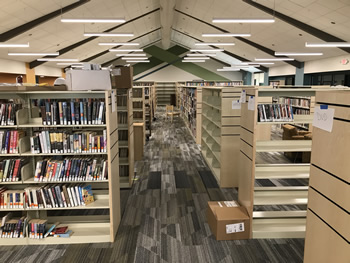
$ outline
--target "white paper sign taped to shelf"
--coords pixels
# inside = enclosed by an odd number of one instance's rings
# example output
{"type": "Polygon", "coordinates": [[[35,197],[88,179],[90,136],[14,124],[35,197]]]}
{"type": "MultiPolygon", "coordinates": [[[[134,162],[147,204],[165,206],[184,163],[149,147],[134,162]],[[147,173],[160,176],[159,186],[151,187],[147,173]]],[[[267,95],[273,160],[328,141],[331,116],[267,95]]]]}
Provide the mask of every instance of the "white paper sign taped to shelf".
{"type": "Polygon", "coordinates": [[[331,108],[328,108],[328,105],[322,105],[318,107],[315,107],[314,117],[313,122],[313,126],[329,132],[332,132],[333,125],[334,115],[335,110],[331,108]]]}
{"type": "Polygon", "coordinates": [[[116,69],[112,69],[111,74],[113,76],[120,76],[121,74],[121,69],[119,68],[114,68],[116,69]]]}
{"type": "Polygon", "coordinates": [[[255,109],[255,98],[254,96],[250,96],[248,102],[248,110],[254,111],[255,109]]]}
{"type": "Polygon", "coordinates": [[[226,234],[236,233],[243,232],[244,232],[244,223],[242,222],[243,223],[239,223],[226,225],[226,234]]]}
{"type": "Polygon", "coordinates": [[[240,103],[246,103],[246,92],[247,91],[243,90],[242,89],[240,99],[240,103]]]}
{"type": "Polygon", "coordinates": [[[233,100],[232,103],[232,109],[234,110],[241,109],[241,104],[239,100],[233,100]]]}
{"type": "Polygon", "coordinates": [[[111,90],[111,98],[112,108],[112,112],[115,112],[116,110],[116,97],[115,90],[111,90]]]}

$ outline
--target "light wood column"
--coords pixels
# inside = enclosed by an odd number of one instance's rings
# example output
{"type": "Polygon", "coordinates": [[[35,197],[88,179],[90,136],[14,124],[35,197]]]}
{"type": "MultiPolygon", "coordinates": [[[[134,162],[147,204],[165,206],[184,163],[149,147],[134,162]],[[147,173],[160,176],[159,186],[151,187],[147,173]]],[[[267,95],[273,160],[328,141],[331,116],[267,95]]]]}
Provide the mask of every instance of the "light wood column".
{"type": "Polygon", "coordinates": [[[36,83],[35,71],[34,67],[33,69],[30,69],[29,63],[24,64],[26,65],[26,79],[27,83],[36,83]]]}

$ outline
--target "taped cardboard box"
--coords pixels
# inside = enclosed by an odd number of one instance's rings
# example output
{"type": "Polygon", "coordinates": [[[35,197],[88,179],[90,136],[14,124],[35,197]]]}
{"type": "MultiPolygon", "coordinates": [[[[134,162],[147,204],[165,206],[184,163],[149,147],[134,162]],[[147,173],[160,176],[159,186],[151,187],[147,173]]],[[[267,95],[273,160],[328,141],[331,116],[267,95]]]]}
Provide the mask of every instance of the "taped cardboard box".
{"type": "Polygon", "coordinates": [[[111,74],[111,79],[113,88],[121,88],[128,89],[133,87],[133,67],[116,67],[112,69],[111,74]]]}
{"type": "Polygon", "coordinates": [[[249,216],[245,208],[240,206],[235,206],[236,202],[232,201],[229,202],[225,201],[220,202],[208,202],[207,218],[209,226],[212,232],[215,236],[217,240],[227,240],[250,239],[250,223],[249,216]]]}

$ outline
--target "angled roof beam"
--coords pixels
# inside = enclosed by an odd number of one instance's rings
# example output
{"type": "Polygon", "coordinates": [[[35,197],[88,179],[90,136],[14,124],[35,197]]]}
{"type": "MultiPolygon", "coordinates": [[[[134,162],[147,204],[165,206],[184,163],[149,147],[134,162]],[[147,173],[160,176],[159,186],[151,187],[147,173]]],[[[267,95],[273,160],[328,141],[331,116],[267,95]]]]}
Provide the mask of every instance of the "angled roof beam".
{"type": "MultiPolygon", "coordinates": [[[[239,56],[233,53],[226,50],[224,50],[223,53],[234,58],[239,60],[243,62],[251,62],[251,61],[245,58],[239,56]]],[[[173,28],[171,29],[175,31],[176,32],[182,34],[195,40],[199,42],[205,42],[201,40],[185,33],[177,30],[173,28]]],[[[264,67],[265,66],[260,66],[259,69],[265,72],[268,72],[268,68],[264,67]]],[[[216,48],[217,48],[216,46],[212,46],[212,45],[209,47],[216,48]]]]}
{"type": "MultiPolygon", "coordinates": [[[[73,44],[58,51],[60,55],[61,55],[68,52],[73,49],[74,49],[91,41],[99,37],[90,37],[83,40],[73,44]]],[[[127,21],[127,22],[121,24],[104,31],[102,32],[110,32],[123,26],[133,22],[139,19],[151,14],[160,10],[160,8],[156,8],[156,9],[127,21]]],[[[30,68],[34,68],[46,62],[41,61],[36,61],[36,60],[29,63],[30,67],[30,68]]]]}
{"type": "MultiPolygon", "coordinates": [[[[241,0],[244,2],[266,13],[270,14],[283,21],[301,30],[322,40],[328,42],[348,42],[346,41],[341,39],[325,32],[309,25],[299,21],[293,18],[283,14],[265,6],[260,4],[255,1],[249,0],[241,0]]],[[[350,48],[342,47],[340,49],[348,53],[350,53],[350,48]]]]}
{"type": "MultiPolygon", "coordinates": [[[[272,56],[275,56],[275,51],[263,46],[259,44],[249,40],[242,37],[234,37],[237,39],[245,43],[262,51],[272,56]]],[[[224,33],[230,33],[230,32],[226,30],[211,24],[207,22],[197,18],[193,16],[183,12],[177,9],[175,9],[175,11],[181,14],[191,18],[207,25],[220,31],[224,33]]],[[[300,68],[302,67],[302,63],[298,61],[294,60],[296,61],[283,61],[295,67],[300,68]]]]}
{"type": "Polygon", "coordinates": [[[0,42],[4,42],[17,36],[33,28],[54,18],[59,16],[64,13],[68,12],[76,8],[89,2],[91,1],[89,0],[80,0],[72,4],[66,6],[62,8],[40,17],[24,24],[10,30],[1,34],[0,35],[0,42]]]}

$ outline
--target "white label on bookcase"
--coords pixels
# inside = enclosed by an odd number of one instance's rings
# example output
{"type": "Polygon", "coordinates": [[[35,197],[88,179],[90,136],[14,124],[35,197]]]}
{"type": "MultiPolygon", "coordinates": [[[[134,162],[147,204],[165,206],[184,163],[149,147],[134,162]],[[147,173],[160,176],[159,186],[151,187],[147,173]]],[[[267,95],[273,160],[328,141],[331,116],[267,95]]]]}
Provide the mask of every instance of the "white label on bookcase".
{"type": "Polygon", "coordinates": [[[240,103],[246,103],[246,92],[247,91],[243,90],[242,89],[240,99],[240,103]]]}
{"type": "Polygon", "coordinates": [[[112,69],[112,73],[111,71],[112,75],[113,76],[120,76],[121,74],[121,69],[120,68],[119,68],[112,69]]]}
{"type": "Polygon", "coordinates": [[[241,109],[241,104],[239,100],[233,100],[232,103],[232,109],[237,110],[237,109],[241,109]]]}
{"type": "Polygon", "coordinates": [[[250,96],[248,102],[248,110],[254,111],[255,109],[255,98],[254,96],[250,96]]]}
{"type": "Polygon", "coordinates": [[[328,108],[328,105],[321,105],[321,107],[315,107],[314,117],[313,122],[313,126],[329,132],[332,132],[333,123],[334,115],[335,110],[331,108],[328,108]]]}
{"type": "Polygon", "coordinates": [[[116,95],[114,90],[112,90],[111,93],[111,98],[112,108],[112,112],[115,112],[116,110],[116,95]]]}
{"type": "Polygon", "coordinates": [[[244,232],[244,223],[242,222],[243,223],[232,224],[226,225],[226,234],[236,233],[240,232],[244,232]]]}

